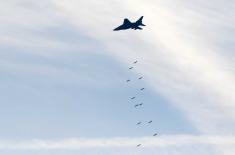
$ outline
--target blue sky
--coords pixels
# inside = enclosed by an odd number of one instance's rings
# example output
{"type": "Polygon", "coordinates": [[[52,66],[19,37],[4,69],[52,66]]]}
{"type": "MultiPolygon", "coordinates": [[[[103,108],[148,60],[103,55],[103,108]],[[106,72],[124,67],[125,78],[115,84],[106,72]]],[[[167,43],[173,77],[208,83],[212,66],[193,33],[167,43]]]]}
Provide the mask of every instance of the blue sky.
{"type": "Polygon", "coordinates": [[[228,1],[219,1],[207,2],[160,0],[135,1],[129,0],[124,3],[115,0],[91,1],[62,1],[48,0],[43,2],[24,0],[3,1],[0,7],[1,12],[0,49],[0,122],[1,126],[0,137],[0,153],[7,155],[20,154],[24,155],[33,154],[41,155],[106,154],[112,155],[119,154],[157,154],[172,155],[197,154],[230,155],[234,152],[235,140],[234,136],[235,132],[234,97],[235,90],[234,37],[234,11],[235,3],[228,1]],[[142,15],[146,16],[143,21],[146,26],[143,31],[133,31],[113,32],[112,29],[119,24],[127,17],[131,20],[135,20],[142,15]],[[134,109],[134,104],[144,102],[144,107],[134,109]],[[128,69],[136,59],[138,62],[132,71],[128,69]],[[134,147],[139,143],[146,144],[141,148],[134,147]],[[160,134],[157,138],[150,137],[156,132],[160,134]],[[134,125],[140,121],[145,122],[140,126],[134,125]],[[138,90],[143,87],[147,88],[143,93],[138,90]],[[126,79],[131,79],[131,83],[125,83],[126,79]],[[137,96],[136,100],[129,100],[133,96],[137,96]],[[146,124],[150,120],[154,120],[151,125],[146,124]],[[141,76],[145,77],[141,80],[137,79],[141,76]]]}

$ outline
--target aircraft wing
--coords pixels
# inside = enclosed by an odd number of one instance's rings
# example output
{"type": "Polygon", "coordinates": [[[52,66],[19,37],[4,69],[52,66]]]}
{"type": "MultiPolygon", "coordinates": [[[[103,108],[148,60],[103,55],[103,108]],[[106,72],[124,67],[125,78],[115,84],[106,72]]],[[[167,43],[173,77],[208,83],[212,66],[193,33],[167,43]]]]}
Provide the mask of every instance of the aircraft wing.
{"type": "Polygon", "coordinates": [[[118,27],[113,30],[115,31],[122,30],[126,27],[123,25],[122,25],[118,26],[118,27]]]}
{"type": "Polygon", "coordinates": [[[132,29],[136,30],[138,29],[141,30],[143,29],[140,27],[135,27],[132,29]]]}
{"type": "Polygon", "coordinates": [[[132,23],[126,18],[125,18],[123,22],[123,24],[118,27],[113,30],[115,31],[122,30],[130,28],[132,23]]]}

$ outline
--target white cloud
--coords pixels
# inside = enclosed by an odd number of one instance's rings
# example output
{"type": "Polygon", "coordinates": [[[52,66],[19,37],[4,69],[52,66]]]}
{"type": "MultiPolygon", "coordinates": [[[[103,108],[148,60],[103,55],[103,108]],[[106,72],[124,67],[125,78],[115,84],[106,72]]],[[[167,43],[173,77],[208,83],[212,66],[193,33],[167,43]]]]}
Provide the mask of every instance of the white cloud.
{"type": "MultiPolygon", "coordinates": [[[[234,22],[233,17],[230,12],[234,6],[229,3],[209,2],[195,2],[191,1],[187,2],[183,1],[176,2],[170,1],[150,1],[129,1],[124,4],[113,1],[116,7],[112,9],[106,5],[110,3],[104,3],[89,1],[85,3],[76,1],[61,1],[56,3],[63,13],[67,15],[71,22],[78,26],[83,28],[89,35],[102,41],[114,56],[127,64],[137,57],[140,58],[141,66],[137,71],[145,74],[148,82],[152,84],[156,91],[166,97],[173,104],[185,114],[202,133],[234,134],[234,128],[235,117],[234,113],[235,107],[234,103],[235,99],[234,95],[235,89],[235,78],[233,68],[234,64],[228,56],[222,56],[222,54],[230,53],[223,49],[218,50],[220,47],[215,42],[223,43],[227,38],[212,37],[219,33],[223,33],[226,28],[231,28],[234,22]],[[123,19],[119,16],[126,17],[127,15],[133,17],[138,17],[145,14],[144,22],[148,26],[141,32],[126,31],[124,32],[112,32],[111,30],[115,24],[113,19],[123,19]],[[220,9],[220,4],[229,9],[220,9]],[[82,6],[78,11],[77,6],[82,6]],[[92,12],[91,10],[86,8],[92,8],[92,12]]],[[[235,38],[231,35],[230,38],[235,38]]]]}
{"type": "MultiPolygon", "coordinates": [[[[22,9],[21,5],[14,4],[18,9],[17,13],[10,12],[3,8],[4,14],[9,14],[8,18],[1,17],[1,22],[5,25],[3,35],[0,41],[5,42],[22,44],[21,40],[22,36],[17,34],[5,33],[9,30],[8,26],[18,23],[24,27],[35,29],[46,26],[59,24],[58,19],[76,27],[78,31],[83,30],[86,34],[103,43],[106,47],[112,56],[127,64],[134,59],[139,58],[141,64],[137,71],[145,74],[147,80],[155,89],[157,93],[161,94],[167,99],[176,107],[183,112],[185,116],[191,120],[193,125],[202,133],[209,134],[234,135],[235,127],[235,117],[234,113],[235,107],[235,81],[234,58],[233,49],[229,49],[221,45],[233,41],[235,37],[232,31],[235,23],[234,16],[235,3],[230,1],[215,1],[211,2],[199,1],[183,1],[161,0],[157,1],[149,0],[146,1],[130,0],[124,3],[116,0],[108,1],[78,1],[74,0],[68,1],[63,0],[57,1],[51,0],[49,5],[54,11],[41,12],[44,18],[39,17],[37,13],[33,11],[28,13],[27,8],[22,9]],[[112,32],[113,27],[119,23],[119,19],[129,17],[133,20],[141,15],[145,15],[144,22],[147,26],[142,32],[133,31],[117,32],[112,32]],[[55,14],[55,16],[46,16],[49,14],[55,14]],[[26,20],[21,19],[26,16],[26,20]]],[[[54,46],[59,46],[60,42],[55,42],[54,46]]],[[[36,45],[37,40],[32,42],[36,45]]],[[[8,7],[13,5],[7,3],[8,7]]],[[[23,44],[28,44],[26,40],[23,44]]],[[[223,150],[228,150],[224,146],[223,150]]]]}
{"type": "Polygon", "coordinates": [[[27,141],[9,142],[3,141],[5,142],[0,142],[0,150],[6,149],[21,150],[32,150],[55,149],[76,150],[85,149],[100,148],[104,148],[127,147],[136,147],[137,144],[141,143],[143,147],[158,147],[162,148],[171,147],[185,147],[193,145],[209,145],[226,147],[227,146],[235,146],[235,137],[227,136],[203,136],[181,135],[177,136],[162,136],[151,138],[152,137],[134,138],[98,138],[94,139],[74,138],[59,140],[37,140],[27,141]]]}

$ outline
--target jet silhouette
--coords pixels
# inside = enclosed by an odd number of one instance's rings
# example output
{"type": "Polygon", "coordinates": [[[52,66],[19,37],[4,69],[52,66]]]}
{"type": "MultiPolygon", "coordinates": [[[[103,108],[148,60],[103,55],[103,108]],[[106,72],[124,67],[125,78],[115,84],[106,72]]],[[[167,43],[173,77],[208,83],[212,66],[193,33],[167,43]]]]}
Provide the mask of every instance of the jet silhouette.
{"type": "Polygon", "coordinates": [[[148,122],[149,124],[153,122],[154,121],[150,121],[148,122]]]}
{"type": "Polygon", "coordinates": [[[123,24],[114,29],[114,31],[124,30],[128,29],[132,29],[137,30],[137,29],[142,30],[142,28],[138,26],[147,26],[142,23],[143,16],[141,16],[137,21],[133,23],[131,22],[126,18],[124,20],[123,24]]]}
{"type": "Polygon", "coordinates": [[[142,91],[146,88],[142,88],[140,90],[142,91]]]}
{"type": "Polygon", "coordinates": [[[126,82],[130,82],[129,78],[127,81],[126,79],[126,82]]]}
{"type": "Polygon", "coordinates": [[[159,134],[156,133],[152,136],[157,136],[159,134]]]}
{"type": "Polygon", "coordinates": [[[128,69],[133,69],[135,67],[131,67],[128,69]]]}
{"type": "Polygon", "coordinates": [[[144,104],[142,103],[140,104],[138,105],[141,106],[144,104]]]}
{"type": "Polygon", "coordinates": [[[144,77],[140,77],[137,79],[142,79],[144,77]]]}
{"type": "Polygon", "coordinates": [[[135,64],[139,61],[135,61],[135,62],[132,63],[135,64]]]}

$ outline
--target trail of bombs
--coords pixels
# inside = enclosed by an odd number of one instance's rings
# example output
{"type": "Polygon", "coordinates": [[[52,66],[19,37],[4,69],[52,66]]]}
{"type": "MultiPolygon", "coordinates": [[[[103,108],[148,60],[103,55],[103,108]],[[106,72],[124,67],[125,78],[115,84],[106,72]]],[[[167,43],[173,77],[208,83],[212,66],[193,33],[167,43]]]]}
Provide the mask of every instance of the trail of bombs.
{"type": "MultiPolygon", "coordinates": [[[[134,66],[129,67],[129,70],[131,70],[135,68],[137,63],[139,62],[137,61],[135,61],[131,64],[134,66]]],[[[139,108],[143,106],[145,104],[142,102],[140,104],[136,104],[135,103],[134,108],[139,108]]],[[[138,126],[144,124],[143,122],[137,122],[136,125],[138,126]]],[[[147,124],[151,124],[154,122],[151,120],[147,122],[145,123],[147,124]]],[[[136,96],[133,96],[129,99],[134,100],[136,99],[136,96]]],[[[144,86],[143,88],[140,88],[139,91],[141,91],[141,92],[145,90],[144,86]]],[[[131,82],[131,79],[127,79],[126,82],[129,83],[131,82]]],[[[137,79],[140,80],[141,80],[145,77],[142,76],[137,79]]],[[[137,144],[136,147],[138,147],[142,146],[142,144],[137,144]]],[[[154,137],[158,135],[159,134],[155,133],[151,136],[155,136],[154,137]]]]}

